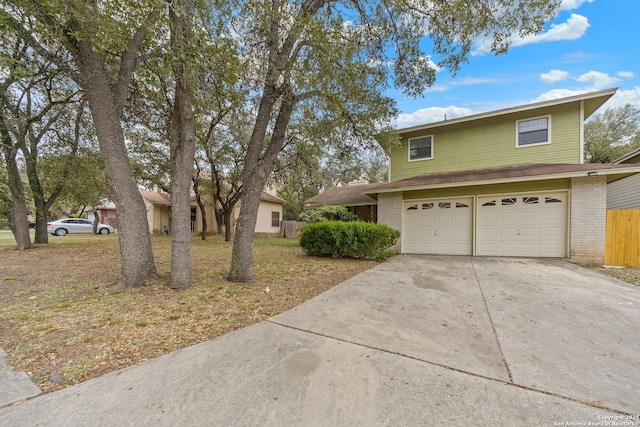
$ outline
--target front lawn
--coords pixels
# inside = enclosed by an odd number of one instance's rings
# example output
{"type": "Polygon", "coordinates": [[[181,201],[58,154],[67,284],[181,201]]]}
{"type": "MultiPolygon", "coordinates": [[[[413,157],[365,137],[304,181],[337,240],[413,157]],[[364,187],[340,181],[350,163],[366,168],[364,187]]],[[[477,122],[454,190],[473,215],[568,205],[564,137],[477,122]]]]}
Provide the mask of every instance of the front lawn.
{"type": "Polygon", "coordinates": [[[256,237],[254,251],[254,285],[227,283],[232,244],[212,235],[205,241],[194,235],[192,245],[194,284],[188,291],[178,292],[168,289],[166,284],[170,271],[170,236],[153,236],[154,257],[161,280],[154,285],[132,290],[108,291],[109,286],[119,280],[120,266],[117,236],[78,235],[61,237],[50,236],[49,243],[27,251],[15,251],[11,233],[3,231],[0,235],[0,345],[7,353],[13,369],[26,372],[43,391],[51,391],[141,362],[148,359],[257,323],[300,304],[358,273],[377,265],[372,261],[316,258],[304,255],[296,240],[256,237]]]}

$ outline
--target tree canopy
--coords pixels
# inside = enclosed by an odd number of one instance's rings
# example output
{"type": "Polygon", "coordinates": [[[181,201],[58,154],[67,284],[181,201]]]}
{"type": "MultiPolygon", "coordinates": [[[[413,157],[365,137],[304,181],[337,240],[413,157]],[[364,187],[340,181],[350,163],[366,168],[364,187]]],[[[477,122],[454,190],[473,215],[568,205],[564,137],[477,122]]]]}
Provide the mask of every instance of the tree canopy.
{"type": "Polygon", "coordinates": [[[636,148],[640,147],[640,109],[629,104],[620,107],[610,108],[597,115],[585,124],[585,161],[592,163],[610,163],[636,148]]]}
{"type": "MultiPolygon", "coordinates": [[[[237,224],[229,280],[252,281],[252,245],[260,196],[283,151],[305,153],[302,141],[312,142],[321,151],[320,160],[336,159],[338,167],[349,163],[349,153],[398,143],[392,122],[397,112],[394,101],[383,93],[392,85],[411,96],[420,95],[435,82],[436,70],[444,68],[454,75],[467,60],[475,39],[490,39],[493,53],[500,54],[507,50],[512,33],[522,36],[539,32],[558,10],[559,0],[482,0],[470,1],[394,0],[241,0],[233,2],[200,0],[161,1],[67,0],[0,0],[0,16],[17,32],[38,35],[29,39],[29,50],[48,52],[41,45],[63,50],[71,59],[65,66],[81,89],[90,109],[110,194],[117,206],[123,282],[124,286],[139,286],[156,277],[144,205],[138,191],[136,178],[143,175],[164,183],[176,200],[172,218],[181,233],[188,224],[186,175],[191,175],[195,140],[221,151],[208,137],[238,127],[235,118],[248,119],[234,163],[241,166],[242,203],[237,224]],[[225,128],[209,132],[223,115],[226,119],[225,128]]],[[[189,265],[172,264],[181,287],[187,286],[191,277],[180,269],[189,265]]],[[[185,250],[187,233],[174,242],[185,250]]],[[[8,171],[16,168],[7,163],[8,171]]]]}

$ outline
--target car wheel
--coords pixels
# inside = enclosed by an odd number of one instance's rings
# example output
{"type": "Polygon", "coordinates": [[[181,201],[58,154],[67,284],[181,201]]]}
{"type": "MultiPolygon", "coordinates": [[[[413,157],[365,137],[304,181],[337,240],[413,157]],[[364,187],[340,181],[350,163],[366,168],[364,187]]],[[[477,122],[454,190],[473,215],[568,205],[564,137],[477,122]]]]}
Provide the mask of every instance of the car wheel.
{"type": "Polygon", "coordinates": [[[99,234],[106,235],[108,235],[110,233],[109,229],[105,228],[103,228],[99,230],[99,234]]]}
{"type": "Polygon", "coordinates": [[[60,229],[56,229],[54,233],[57,236],[65,236],[67,234],[67,230],[63,228],[58,228],[60,229]]]}

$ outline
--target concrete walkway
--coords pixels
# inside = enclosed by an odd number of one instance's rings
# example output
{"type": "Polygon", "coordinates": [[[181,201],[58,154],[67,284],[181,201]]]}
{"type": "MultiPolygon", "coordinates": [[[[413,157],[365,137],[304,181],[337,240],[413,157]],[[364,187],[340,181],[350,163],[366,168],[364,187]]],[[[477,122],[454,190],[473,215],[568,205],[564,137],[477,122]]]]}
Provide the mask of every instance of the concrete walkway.
{"type": "Polygon", "coordinates": [[[7,356],[3,349],[0,348],[0,407],[18,402],[35,396],[40,394],[40,390],[30,379],[24,372],[17,372],[10,369],[6,360],[7,356]]]}
{"type": "Polygon", "coordinates": [[[463,257],[399,256],[351,279],[300,306],[253,326],[54,393],[0,409],[0,426],[193,426],[286,426],[471,425],[475,426],[640,425],[640,292],[640,288],[606,278],[561,261],[463,257]]]}

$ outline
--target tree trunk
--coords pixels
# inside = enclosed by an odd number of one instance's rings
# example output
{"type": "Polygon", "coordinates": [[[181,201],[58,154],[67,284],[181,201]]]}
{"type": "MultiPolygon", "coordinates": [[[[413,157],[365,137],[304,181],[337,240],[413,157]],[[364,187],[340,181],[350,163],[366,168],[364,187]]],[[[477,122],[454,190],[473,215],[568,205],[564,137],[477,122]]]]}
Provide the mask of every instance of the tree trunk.
{"type": "Polygon", "coordinates": [[[27,217],[28,213],[24,191],[19,172],[14,158],[9,158],[5,149],[5,155],[7,167],[8,182],[12,198],[13,212],[13,229],[16,242],[16,249],[21,250],[32,249],[29,231],[28,221],[27,217]]]}
{"type": "Polygon", "coordinates": [[[225,230],[225,241],[227,242],[231,241],[232,233],[231,218],[233,209],[229,209],[224,212],[225,230]]]}
{"type": "Polygon", "coordinates": [[[12,210],[13,222],[12,230],[16,241],[16,249],[21,250],[32,249],[27,216],[28,212],[24,191],[18,167],[16,161],[17,150],[13,144],[4,123],[4,117],[0,117],[0,135],[7,172],[8,182],[13,208],[12,210]]]}
{"type": "Polygon", "coordinates": [[[295,100],[292,94],[288,94],[282,99],[271,137],[263,154],[261,150],[268,125],[269,117],[275,103],[276,95],[275,90],[266,86],[245,159],[243,175],[243,198],[237,223],[232,256],[230,272],[228,280],[234,282],[253,282],[253,256],[252,252],[254,235],[261,195],[269,175],[273,170],[278,156],[283,146],[286,133],[295,104],[295,100]]]}
{"type": "MultiPolygon", "coordinates": [[[[222,208],[218,208],[214,206],[214,213],[216,221],[217,231],[218,235],[222,235],[224,231],[223,229],[225,220],[224,219],[224,213],[223,215],[224,209],[222,208]]],[[[214,203],[216,203],[215,200],[214,203]]]]}
{"type": "Polygon", "coordinates": [[[240,213],[236,225],[236,230],[233,247],[230,272],[228,280],[234,282],[238,282],[249,283],[253,282],[253,258],[252,254],[254,233],[262,189],[261,184],[262,180],[255,179],[250,183],[244,181],[243,194],[243,200],[240,209],[240,213]]]}
{"type": "MultiPolygon", "coordinates": [[[[205,206],[202,200],[200,193],[197,190],[195,191],[196,195],[196,201],[198,206],[201,213],[202,220],[201,221],[202,229],[201,234],[201,238],[202,240],[206,240],[207,230],[208,226],[205,206]]],[[[197,185],[194,181],[194,186],[198,186],[197,185]]],[[[196,176],[196,180],[198,179],[196,176]]]]}
{"type": "Polygon", "coordinates": [[[23,150],[23,154],[25,159],[27,174],[35,207],[36,220],[35,237],[34,243],[43,244],[48,244],[48,236],[46,224],[48,213],[48,206],[44,199],[43,192],[37,172],[36,161],[27,150],[23,150]]]}
{"type": "Polygon", "coordinates": [[[80,41],[76,43],[77,50],[74,57],[81,75],[82,86],[87,97],[105,169],[108,186],[116,208],[122,270],[122,276],[119,287],[135,287],[144,285],[157,278],[154,262],[146,210],[142,197],[138,190],[134,174],[130,165],[120,120],[120,111],[110,84],[103,58],[90,41],[80,41]]]}
{"type": "MultiPolygon", "coordinates": [[[[171,234],[172,238],[171,280],[170,287],[176,289],[188,288],[192,282],[191,235],[191,221],[190,192],[194,166],[195,148],[195,127],[192,103],[192,96],[190,80],[189,59],[182,60],[174,59],[173,67],[174,77],[176,81],[174,106],[172,115],[171,162],[171,192],[172,214],[171,234]]],[[[174,58],[180,58],[189,57],[184,52],[190,42],[191,20],[193,8],[189,0],[182,2],[175,2],[170,8],[169,16],[172,22],[172,47],[174,58]],[[182,3],[185,9],[179,14],[175,14],[174,7],[178,7],[182,3]]]]}
{"type": "Polygon", "coordinates": [[[48,244],[48,234],[47,230],[48,212],[49,211],[47,205],[43,203],[44,204],[36,204],[36,219],[35,236],[34,243],[43,244],[48,244]]]}

